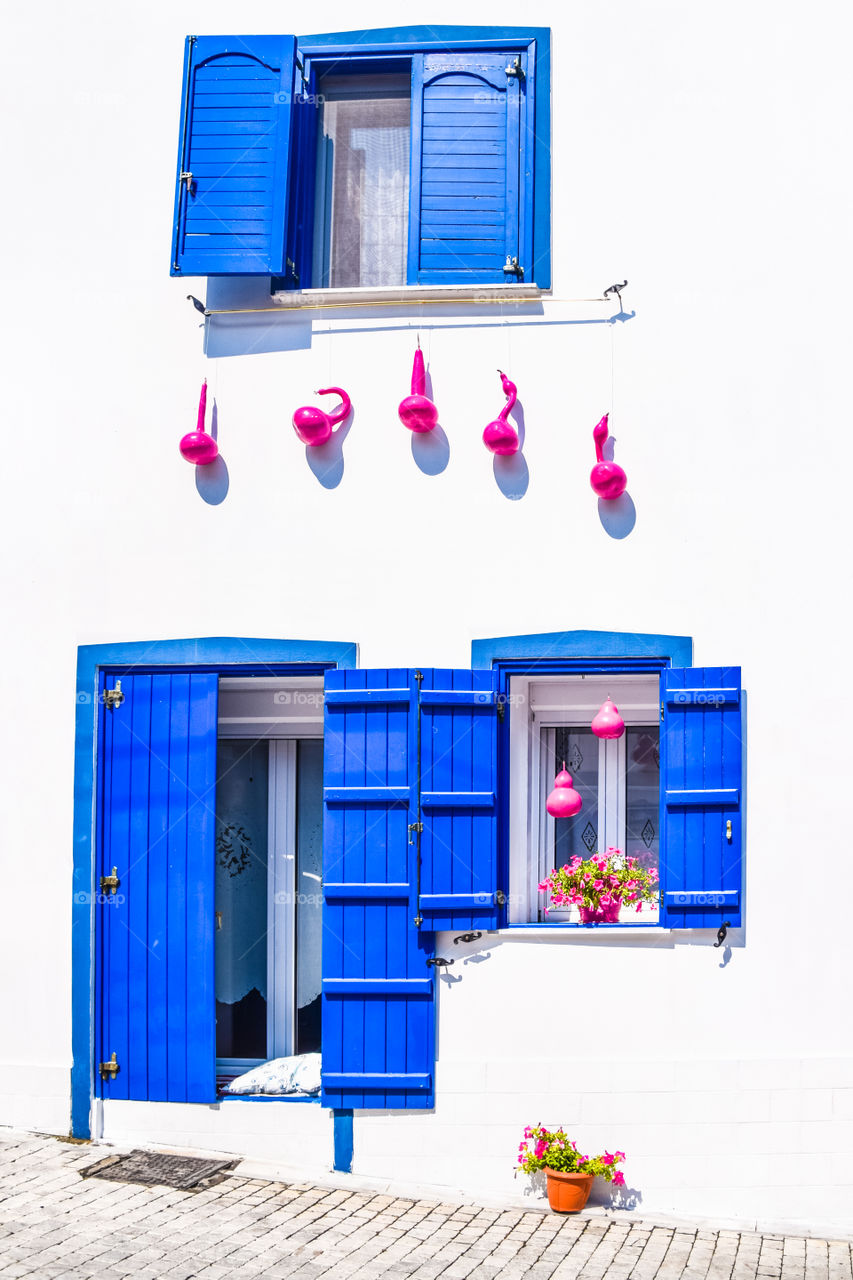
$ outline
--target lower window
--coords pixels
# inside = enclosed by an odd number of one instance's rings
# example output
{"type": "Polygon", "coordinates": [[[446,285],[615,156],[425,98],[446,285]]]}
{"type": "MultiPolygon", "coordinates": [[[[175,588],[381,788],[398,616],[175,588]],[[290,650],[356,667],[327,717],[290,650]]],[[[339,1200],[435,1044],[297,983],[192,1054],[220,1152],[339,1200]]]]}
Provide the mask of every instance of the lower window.
{"type": "Polygon", "coordinates": [[[221,681],[216,795],[215,886],[215,972],[217,1077],[229,1079],[270,1058],[321,1050],[322,799],[323,791],[322,685],[283,686],[280,681],[248,678],[221,681]]]}
{"type": "MultiPolygon", "coordinates": [[[[616,848],[646,869],[658,872],[660,855],[660,769],[659,682],[656,676],[597,676],[568,675],[543,678],[513,677],[509,697],[512,704],[510,834],[510,923],[579,922],[578,907],[554,907],[538,886],[554,868],[616,848]],[[575,816],[553,818],[545,807],[557,774],[565,768],[584,804],[575,816]],[[611,741],[597,738],[589,725],[606,697],[611,696],[627,725],[622,737],[611,741]]],[[[646,903],[624,923],[652,923],[658,920],[658,905],[646,903]]]]}

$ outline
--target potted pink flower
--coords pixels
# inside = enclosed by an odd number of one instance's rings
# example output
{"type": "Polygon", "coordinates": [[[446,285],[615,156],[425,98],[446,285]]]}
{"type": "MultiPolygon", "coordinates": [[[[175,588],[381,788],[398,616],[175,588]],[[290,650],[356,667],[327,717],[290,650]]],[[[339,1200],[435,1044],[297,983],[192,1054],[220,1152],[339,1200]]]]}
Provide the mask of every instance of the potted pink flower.
{"type": "Polygon", "coordinates": [[[527,1127],[524,1132],[524,1141],[519,1145],[518,1166],[524,1172],[529,1174],[545,1169],[549,1207],[558,1212],[577,1212],[585,1206],[595,1177],[601,1176],[618,1187],[625,1186],[624,1174],[616,1166],[625,1159],[625,1153],[619,1151],[593,1156],[581,1154],[562,1128],[552,1131],[541,1125],[527,1127]]]}
{"type": "Polygon", "coordinates": [[[585,859],[575,855],[565,866],[554,868],[539,886],[539,890],[550,894],[550,905],[559,908],[578,907],[581,923],[616,923],[622,906],[634,906],[639,913],[644,902],[655,903],[659,897],[657,869],[641,865],[640,858],[624,855],[618,848],[610,847],[603,856],[596,853],[585,859]]]}

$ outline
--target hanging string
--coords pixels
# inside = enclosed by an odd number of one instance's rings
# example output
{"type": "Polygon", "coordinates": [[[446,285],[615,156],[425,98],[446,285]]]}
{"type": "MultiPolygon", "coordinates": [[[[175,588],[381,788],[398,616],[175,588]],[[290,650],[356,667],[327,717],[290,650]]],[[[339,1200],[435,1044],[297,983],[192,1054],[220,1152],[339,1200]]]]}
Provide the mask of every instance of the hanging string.
{"type": "Polygon", "coordinates": [[[612,421],[614,416],[615,402],[615,334],[616,324],[614,319],[609,322],[610,334],[610,416],[612,421]]]}

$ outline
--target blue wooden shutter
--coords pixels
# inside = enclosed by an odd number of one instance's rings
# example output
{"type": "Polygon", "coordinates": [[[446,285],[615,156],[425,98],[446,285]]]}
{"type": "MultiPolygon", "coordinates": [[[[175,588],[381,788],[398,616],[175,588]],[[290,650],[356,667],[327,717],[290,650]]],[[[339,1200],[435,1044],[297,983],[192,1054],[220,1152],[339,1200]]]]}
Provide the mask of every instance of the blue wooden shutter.
{"type": "Polygon", "coordinates": [[[329,671],[325,684],[323,996],[322,1101],[335,1108],[430,1108],[434,1097],[435,992],[433,970],[427,966],[430,939],[420,934],[414,922],[414,845],[409,843],[416,783],[417,710],[411,671],[403,670],[329,671]]]}
{"type": "Polygon", "coordinates": [[[522,206],[532,205],[532,189],[526,159],[525,76],[527,53],[519,53],[521,75],[506,74],[516,59],[514,54],[462,52],[418,55],[413,59],[413,121],[408,283],[515,283],[516,276],[503,271],[508,260],[517,259],[531,278],[530,248],[523,227],[522,206]]]}
{"type": "Polygon", "coordinates": [[[125,701],[113,710],[102,708],[99,771],[99,875],[109,875],[114,865],[120,882],[117,894],[98,896],[100,1003],[97,1061],[107,1061],[114,1051],[120,1072],[101,1086],[105,1097],[163,1101],[206,1102],[215,1101],[214,906],[214,818],[217,730],[217,676],[202,674],[133,674],[120,677],[125,701]]]}
{"type": "Polygon", "coordinates": [[[739,926],[742,912],[742,795],[743,749],[740,667],[668,668],[661,675],[663,722],[661,729],[661,885],[663,896],[662,922],[671,928],[718,927],[724,918],[739,926]]]}
{"type": "Polygon", "coordinates": [[[452,670],[424,670],[421,688],[421,808],[422,814],[420,906],[424,930],[497,928],[500,911],[497,860],[497,719],[496,675],[492,671],[452,670]]]}
{"type": "Polygon", "coordinates": [[[176,275],[285,275],[285,240],[291,120],[296,80],[296,41],[294,36],[190,36],[187,41],[180,123],[180,137],[171,274],[176,275]]]}

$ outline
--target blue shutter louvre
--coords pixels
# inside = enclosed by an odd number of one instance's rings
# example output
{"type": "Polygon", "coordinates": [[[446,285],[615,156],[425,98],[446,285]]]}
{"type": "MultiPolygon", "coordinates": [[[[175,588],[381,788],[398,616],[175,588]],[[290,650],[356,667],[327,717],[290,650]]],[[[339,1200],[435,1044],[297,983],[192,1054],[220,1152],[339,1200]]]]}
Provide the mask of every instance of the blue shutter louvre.
{"type": "Polygon", "coordinates": [[[724,918],[739,926],[742,916],[742,795],[743,741],[740,667],[722,668],[668,668],[660,676],[664,713],[661,738],[661,792],[663,924],[673,928],[718,927],[724,918]]]}
{"type": "Polygon", "coordinates": [[[109,875],[115,865],[120,884],[116,895],[101,898],[97,907],[101,1004],[97,1041],[98,1061],[107,1061],[114,1052],[121,1070],[101,1087],[105,1097],[163,1101],[210,1102],[215,1099],[215,1026],[213,925],[216,754],[217,732],[217,677],[213,674],[122,675],[123,704],[113,710],[101,709],[99,797],[99,875],[109,875]]]}
{"type": "Polygon", "coordinates": [[[421,800],[423,825],[420,906],[424,930],[496,928],[500,911],[497,874],[497,720],[496,675],[490,671],[425,670],[421,690],[421,800]]]}
{"type": "Polygon", "coordinates": [[[416,696],[411,672],[404,670],[329,671],[326,677],[323,964],[323,1103],[336,1108],[432,1108],[435,1043],[434,976],[426,961],[432,952],[414,924],[414,846],[408,843],[416,785],[416,696]]]}
{"type": "Polygon", "coordinates": [[[172,275],[285,275],[285,234],[291,119],[296,81],[296,39],[292,36],[188,37],[180,122],[180,137],[172,264],[172,275]]]}
{"type": "Polygon", "coordinates": [[[523,259],[527,253],[521,242],[521,185],[526,180],[524,111],[526,54],[521,55],[522,75],[506,75],[515,58],[510,53],[430,53],[414,59],[412,88],[415,124],[412,142],[412,191],[408,283],[514,283],[516,276],[503,272],[507,259],[523,259]]]}

